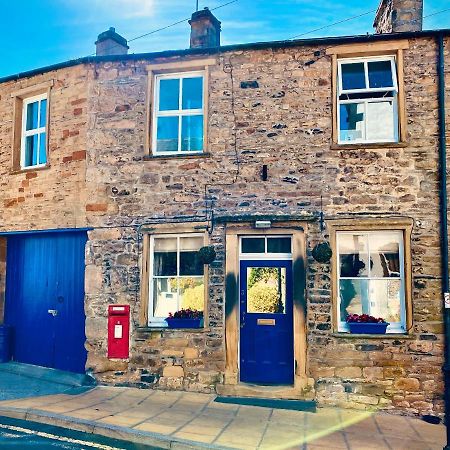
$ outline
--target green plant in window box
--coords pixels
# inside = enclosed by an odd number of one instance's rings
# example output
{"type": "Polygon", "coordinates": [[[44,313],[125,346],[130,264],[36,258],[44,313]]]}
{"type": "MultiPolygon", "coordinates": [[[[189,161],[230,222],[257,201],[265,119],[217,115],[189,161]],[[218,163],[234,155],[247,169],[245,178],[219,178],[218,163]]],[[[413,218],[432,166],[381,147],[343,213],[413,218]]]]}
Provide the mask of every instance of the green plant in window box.
{"type": "Polygon", "coordinates": [[[199,328],[203,327],[203,318],[204,316],[203,311],[200,311],[188,308],[189,309],[182,309],[174,313],[169,313],[169,316],[165,319],[167,323],[169,328],[199,328]]]}
{"type": "Polygon", "coordinates": [[[212,263],[216,258],[216,254],[215,250],[213,246],[204,246],[198,250],[197,255],[198,260],[203,264],[207,264],[208,265],[212,263]]]}
{"type": "Polygon", "coordinates": [[[327,242],[323,242],[318,244],[314,247],[312,251],[312,255],[315,260],[320,263],[325,263],[329,262],[332,256],[332,250],[329,243],[327,242]]]}

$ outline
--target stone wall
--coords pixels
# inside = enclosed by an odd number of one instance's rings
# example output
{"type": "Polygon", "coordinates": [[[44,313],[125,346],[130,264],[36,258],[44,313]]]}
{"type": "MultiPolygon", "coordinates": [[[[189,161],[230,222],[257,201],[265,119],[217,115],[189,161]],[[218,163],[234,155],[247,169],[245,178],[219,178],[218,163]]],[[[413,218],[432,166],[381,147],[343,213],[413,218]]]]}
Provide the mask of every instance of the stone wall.
{"type": "MultiPolygon", "coordinates": [[[[315,378],[318,403],[363,408],[378,407],[413,413],[442,413],[442,359],[443,337],[440,286],[440,266],[437,163],[438,155],[436,46],[432,38],[410,40],[410,48],[405,51],[405,85],[408,121],[408,145],[403,147],[338,150],[330,148],[332,118],[331,61],[322,56],[313,64],[305,65],[321,47],[304,47],[233,52],[218,54],[218,63],[210,71],[208,149],[210,155],[190,158],[151,158],[145,148],[147,61],[97,64],[90,89],[87,182],[90,194],[88,225],[112,228],[90,232],[87,292],[89,366],[101,380],[110,382],[155,384],[160,387],[209,391],[214,382],[221,380],[224,363],[224,228],[216,227],[211,238],[220,255],[212,270],[210,285],[210,327],[203,333],[136,330],[140,299],[137,261],[141,247],[137,240],[137,226],[143,223],[163,223],[168,221],[202,219],[205,213],[205,188],[216,215],[281,214],[318,214],[323,196],[324,218],[343,217],[376,217],[405,216],[414,219],[412,243],[414,324],[411,335],[404,338],[356,339],[333,336],[330,267],[316,264],[309,255],[307,272],[308,328],[308,375],[315,378]],[[131,361],[108,362],[105,357],[107,303],[130,302],[133,313],[131,361]],[[261,181],[261,167],[268,165],[268,181],[261,181]]],[[[322,237],[317,224],[310,224],[307,234],[309,252],[322,237]]]]}
{"type": "Polygon", "coordinates": [[[54,71],[28,78],[0,83],[0,200],[1,213],[0,230],[6,231],[81,227],[86,225],[85,212],[86,194],[85,189],[87,110],[87,90],[88,84],[86,67],[82,65],[54,71]],[[12,159],[12,151],[14,104],[10,93],[26,88],[53,80],[50,97],[50,110],[48,168],[13,172],[12,159]]]}
{"type": "MultiPolygon", "coordinates": [[[[332,112],[331,61],[318,46],[236,51],[217,54],[217,65],[210,67],[208,155],[187,158],[151,158],[146,147],[147,59],[78,66],[0,85],[0,172],[2,216],[0,227],[4,231],[87,226],[92,227],[86,250],[86,329],[88,356],[87,366],[102,382],[209,392],[222,380],[225,364],[224,341],[225,227],[216,223],[210,238],[219,255],[209,274],[208,326],[204,331],[187,332],[140,328],[141,288],[142,240],[137,228],[143,224],[205,220],[206,205],[214,210],[214,216],[245,216],[261,213],[272,215],[318,215],[322,202],[325,218],[353,217],[357,225],[359,217],[409,216],[414,222],[412,245],[414,324],[411,335],[403,338],[355,339],[333,335],[330,266],[314,263],[310,249],[323,238],[317,222],[307,228],[308,376],[315,378],[318,403],[365,408],[379,407],[412,413],[442,413],[442,379],[441,375],[443,340],[441,300],[438,198],[438,151],[436,45],[432,38],[416,38],[405,52],[405,84],[408,125],[407,147],[340,149],[331,148],[332,112]],[[10,91],[53,78],[50,129],[50,169],[11,174],[12,101],[10,91]],[[107,360],[107,305],[130,303],[132,316],[130,360],[107,360]],[[268,166],[268,181],[261,180],[262,165],[268,166]]],[[[156,59],[152,63],[166,62],[170,60],[156,59]]]]}

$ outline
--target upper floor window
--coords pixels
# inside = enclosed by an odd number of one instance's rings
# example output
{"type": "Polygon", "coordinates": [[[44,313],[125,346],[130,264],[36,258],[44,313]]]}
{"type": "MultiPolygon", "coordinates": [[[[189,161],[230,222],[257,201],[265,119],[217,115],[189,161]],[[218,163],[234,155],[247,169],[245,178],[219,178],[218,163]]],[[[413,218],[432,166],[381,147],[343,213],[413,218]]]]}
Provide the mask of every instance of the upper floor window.
{"type": "Polygon", "coordinates": [[[385,319],[389,323],[388,332],[406,333],[406,325],[404,243],[402,231],[378,230],[380,231],[340,231],[336,232],[337,258],[337,289],[338,327],[339,331],[348,331],[346,319],[349,314],[367,314],[385,319]]]}
{"type": "Polygon", "coordinates": [[[44,94],[28,98],[23,100],[22,121],[21,144],[21,150],[20,165],[22,169],[34,167],[44,166],[47,162],[47,95],[44,94]]]}
{"type": "Polygon", "coordinates": [[[171,155],[201,153],[204,148],[204,72],[197,71],[174,74],[161,74],[155,76],[154,95],[152,142],[153,153],[157,155],[171,155]]]}
{"type": "Polygon", "coordinates": [[[339,143],[369,143],[398,142],[399,129],[398,118],[398,86],[395,60],[394,56],[345,59],[338,60],[338,114],[339,134],[338,139],[339,143]]]}

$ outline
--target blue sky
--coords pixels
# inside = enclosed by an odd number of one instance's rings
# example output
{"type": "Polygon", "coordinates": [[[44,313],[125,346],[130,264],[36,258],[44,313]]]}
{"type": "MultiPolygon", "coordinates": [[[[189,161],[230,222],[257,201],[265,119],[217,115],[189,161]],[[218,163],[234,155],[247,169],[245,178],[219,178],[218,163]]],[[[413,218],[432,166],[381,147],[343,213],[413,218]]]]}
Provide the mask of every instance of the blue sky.
{"type": "MultiPolygon", "coordinates": [[[[189,17],[195,8],[195,0],[26,0],[22,1],[0,0],[3,45],[0,66],[0,76],[7,75],[91,54],[95,51],[94,43],[98,34],[113,25],[125,38],[129,39],[189,17]]],[[[288,39],[300,34],[377,8],[379,0],[239,0],[214,12],[222,23],[222,44],[288,39]]],[[[188,47],[189,27],[186,22],[130,43],[130,52],[136,53],[188,47]]],[[[360,18],[313,33],[309,33],[304,37],[329,36],[372,33],[373,12],[360,18]]],[[[450,28],[450,11],[424,19],[424,29],[450,28]]],[[[450,7],[448,0],[425,0],[425,16],[450,7]]],[[[200,9],[206,6],[214,8],[230,0],[199,0],[200,9]]]]}

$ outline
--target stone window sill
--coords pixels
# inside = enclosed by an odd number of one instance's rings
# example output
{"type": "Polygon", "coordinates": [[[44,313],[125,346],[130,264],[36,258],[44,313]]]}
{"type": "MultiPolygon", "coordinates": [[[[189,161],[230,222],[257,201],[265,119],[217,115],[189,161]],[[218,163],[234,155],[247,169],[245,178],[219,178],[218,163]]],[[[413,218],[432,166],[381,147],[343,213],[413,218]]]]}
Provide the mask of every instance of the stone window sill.
{"type": "Polygon", "coordinates": [[[330,147],[333,150],[344,150],[365,149],[375,149],[398,148],[404,148],[408,146],[408,142],[385,142],[383,143],[368,143],[342,144],[332,143],[330,147]]]}
{"type": "Polygon", "coordinates": [[[36,167],[22,168],[15,168],[10,171],[10,173],[11,175],[20,174],[37,171],[40,171],[50,169],[50,164],[46,164],[48,165],[36,167]]]}
{"type": "Polygon", "coordinates": [[[202,333],[209,332],[211,328],[173,328],[153,326],[142,326],[136,328],[136,332],[152,332],[156,331],[157,332],[172,331],[176,332],[183,331],[181,332],[202,333]]]}
{"type": "Polygon", "coordinates": [[[388,333],[384,334],[357,334],[341,332],[336,332],[331,334],[334,337],[340,338],[355,339],[416,339],[416,336],[411,334],[388,333]]]}
{"type": "Polygon", "coordinates": [[[211,156],[211,154],[206,152],[205,153],[187,154],[164,155],[154,155],[152,154],[144,156],[143,160],[145,161],[158,160],[174,160],[178,159],[182,160],[184,159],[188,159],[207,158],[211,156]]]}

